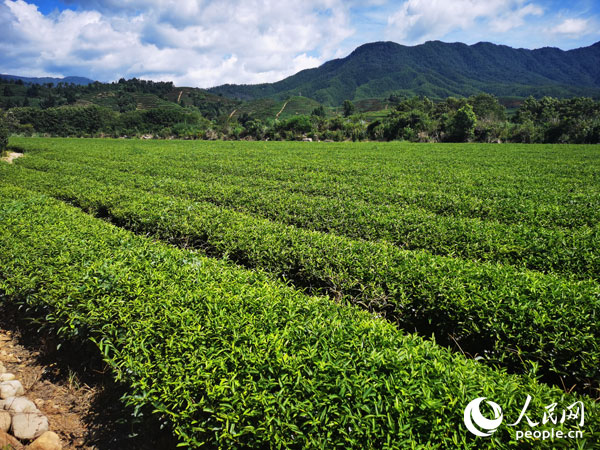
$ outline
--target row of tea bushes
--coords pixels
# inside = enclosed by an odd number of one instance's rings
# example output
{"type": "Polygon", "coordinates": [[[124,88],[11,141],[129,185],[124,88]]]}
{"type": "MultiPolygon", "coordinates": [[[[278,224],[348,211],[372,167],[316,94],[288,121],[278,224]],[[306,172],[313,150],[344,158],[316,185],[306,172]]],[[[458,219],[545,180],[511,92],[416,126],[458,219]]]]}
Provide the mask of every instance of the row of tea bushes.
{"type": "MultiPolygon", "coordinates": [[[[526,377],[509,375],[452,353],[414,335],[405,334],[386,321],[376,319],[363,310],[336,304],[325,297],[308,297],[258,272],[253,272],[140,237],[42,195],[0,183],[0,290],[3,301],[21,302],[29,309],[46,312],[48,320],[64,338],[93,339],[114,371],[131,389],[128,402],[139,408],[148,407],[169,421],[182,444],[188,447],[215,446],[222,448],[340,448],[375,449],[436,448],[553,448],[571,446],[571,440],[515,442],[514,430],[503,425],[491,438],[474,438],[463,426],[463,410],[472,399],[484,396],[502,405],[505,418],[517,418],[529,394],[533,399],[527,414],[540,414],[553,402],[564,408],[580,400],[585,406],[584,438],[577,442],[583,447],[599,440],[598,406],[591,400],[570,395],[526,377]]],[[[553,427],[563,430],[578,428],[571,420],[553,427]]]]}
{"type": "Polygon", "coordinates": [[[227,184],[339,198],[348,201],[363,201],[375,205],[391,205],[395,207],[416,207],[439,215],[494,220],[508,224],[524,224],[545,228],[593,226],[600,221],[600,193],[595,183],[594,169],[597,158],[592,146],[505,145],[497,146],[382,144],[313,144],[308,146],[297,143],[258,143],[214,142],[210,143],[94,140],[38,139],[12,139],[14,146],[43,158],[160,177],[169,177],[207,182],[216,181],[227,184]]]}
{"type": "MultiPolygon", "coordinates": [[[[437,215],[417,207],[396,208],[351,200],[266,189],[262,187],[246,187],[217,180],[211,182],[195,181],[192,172],[187,179],[163,177],[161,173],[169,168],[154,168],[152,176],[120,171],[102,167],[102,161],[96,166],[80,165],[76,163],[58,163],[31,157],[20,165],[41,171],[89,177],[112,185],[119,184],[153,192],[207,202],[303,228],[342,235],[353,239],[384,240],[404,249],[425,250],[438,255],[456,256],[467,259],[496,262],[548,273],[555,273],[578,279],[597,279],[600,272],[600,256],[596,249],[600,247],[600,224],[574,229],[552,229],[522,224],[505,224],[477,219],[437,215]]],[[[152,162],[141,163],[154,167],[152,162]]]]}
{"type": "Polygon", "coordinates": [[[203,249],[213,255],[224,256],[250,267],[263,269],[294,282],[296,286],[320,288],[334,296],[346,298],[369,309],[381,312],[407,330],[416,330],[426,336],[435,334],[439,342],[456,346],[464,351],[482,356],[492,364],[499,364],[516,371],[527,372],[535,363],[548,382],[575,386],[581,391],[597,386],[600,379],[600,324],[596,319],[600,305],[600,286],[593,282],[574,282],[556,276],[518,270],[509,266],[477,263],[420,252],[404,251],[384,242],[367,242],[283,225],[204,203],[106,184],[86,178],[33,171],[16,166],[0,168],[0,176],[12,183],[40,191],[72,203],[97,216],[104,217],[125,228],[182,246],[203,249]]]}

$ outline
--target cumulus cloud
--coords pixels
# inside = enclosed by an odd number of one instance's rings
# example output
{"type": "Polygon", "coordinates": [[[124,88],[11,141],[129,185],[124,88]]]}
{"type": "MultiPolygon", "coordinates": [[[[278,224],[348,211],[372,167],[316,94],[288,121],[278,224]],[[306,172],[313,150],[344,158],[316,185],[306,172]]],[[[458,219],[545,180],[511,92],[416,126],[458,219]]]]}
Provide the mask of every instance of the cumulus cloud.
{"type": "Polygon", "coordinates": [[[35,5],[22,0],[5,0],[0,5],[0,26],[5,31],[0,37],[0,67],[1,71],[30,75],[83,75],[102,80],[113,80],[119,77],[145,77],[157,80],[173,80],[176,84],[207,87],[224,83],[251,83],[275,81],[308,67],[314,67],[336,55],[342,42],[352,34],[347,8],[342,0],[307,0],[302,2],[275,0],[150,0],[82,0],[69,2],[74,9],[67,9],[57,14],[43,15],[35,5]]]}
{"type": "Polygon", "coordinates": [[[560,34],[573,35],[577,36],[581,35],[586,34],[590,31],[590,19],[576,19],[572,18],[570,19],[566,19],[551,30],[552,32],[560,34]]]}
{"type": "Polygon", "coordinates": [[[484,23],[487,28],[497,32],[505,32],[513,28],[523,25],[526,17],[532,15],[543,15],[543,9],[532,3],[526,3],[522,0],[457,0],[453,1],[435,0],[408,0],[403,3],[401,7],[388,18],[387,36],[402,43],[412,44],[434,39],[440,39],[454,31],[470,29],[484,23]]]}
{"type": "Polygon", "coordinates": [[[276,81],[306,68],[317,66],[330,59],[347,55],[355,47],[369,41],[386,39],[405,44],[417,44],[434,39],[453,40],[472,43],[482,40],[529,48],[548,45],[590,45],[580,37],[600,36],[596,7],[584,11],[588,0],[573,0],[568,8],[555,9],[557,4],[532,0],[320,0],[62,0],[70,9],[44,14],[35,6],[35,0],[0,0],[0,72],[34,76],[80,75],[103,81],[134,77],[173,81],[178,85],[207,87],[225,83],[255,83],[276,81]]]}

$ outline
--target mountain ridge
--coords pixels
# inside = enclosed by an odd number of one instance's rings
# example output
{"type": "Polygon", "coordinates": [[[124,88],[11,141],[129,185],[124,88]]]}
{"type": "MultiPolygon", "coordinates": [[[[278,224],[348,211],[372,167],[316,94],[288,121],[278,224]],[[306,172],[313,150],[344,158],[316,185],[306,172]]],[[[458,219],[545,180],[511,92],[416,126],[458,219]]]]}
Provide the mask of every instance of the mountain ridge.
{"type": "Polygon", "coordinates": [[[0,79],[13,80],[20,80],[28,84],[44,84],[51,83],[55,85],[59,83],[73,84],[80,85],[88,85],[94,83],[94,80],[85,77],[75,76],[69,76],[60,78],[58,77],[27,77],[18,75],[0,74],[0,79]]]}
{"type": "Polygon", "coordinates": [[[394,94],[410,96],[419,95],[441,98],[452,96],[468,96],[484,92],[502,96],[538,96],[549,95],[558,97],[581,96],[600,97],[600,41],[590,46],[566,51],[553,47],[546,47],[533,50],[519,49],[487,42],[479,42],[472,45],[434,41],[410,47],[387,41],[380,41],[361,45],[353,50],[348,56],[328,61],[316,68],[306,69],[277,82],[252,85],[239,85],[227,84],[207,89],[214,93],[246,100],[270,97],[280,99],[293,95],[302,95],[328,105],[340,105],[345,99],[354,100],[385,97],[394,94]]]}

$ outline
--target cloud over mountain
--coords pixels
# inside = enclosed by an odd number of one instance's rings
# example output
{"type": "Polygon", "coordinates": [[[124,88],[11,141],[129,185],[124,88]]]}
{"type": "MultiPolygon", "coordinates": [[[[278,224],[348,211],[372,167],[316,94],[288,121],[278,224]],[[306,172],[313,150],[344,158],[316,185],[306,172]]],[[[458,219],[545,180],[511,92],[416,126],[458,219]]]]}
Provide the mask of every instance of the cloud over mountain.
{"type": "Polygon", "coordinates": [[[404,44],[414,44],[433,39],[471,43],[489,41],[519,47],[533,48],[552,45],[565,49],[588,45],[600,39],[600,5],[588,0],[573,0],[567,5],[556,0],[452,0],[407,0],[400,2],[389,0],[308,0],[300,2],[287,0],[0,0],[0,72],[37,76],[80,75],[104,81],[135,77],[173,81],[177,84],[206,87],[228,83],[255,83],[276,81],[306,68],[315,67],[333,58],[345,56],[354,48],[366,42],[388,39],[404,44]]]}

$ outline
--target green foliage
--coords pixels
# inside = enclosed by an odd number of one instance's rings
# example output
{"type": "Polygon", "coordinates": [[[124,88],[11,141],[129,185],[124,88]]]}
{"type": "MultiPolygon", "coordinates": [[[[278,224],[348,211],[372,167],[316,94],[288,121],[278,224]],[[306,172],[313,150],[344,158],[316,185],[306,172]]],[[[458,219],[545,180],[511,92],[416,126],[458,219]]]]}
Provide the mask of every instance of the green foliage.
{"type": "MultiPolygon", "coordinates": [[[[210,123],[197,112],[181,109],[168,109],[160,108],[137,111],[130,111],[120,114],[103,107],[93,105],[82,107],[69,107],[51,108],[43,110],[35,108],[14,108],[8,113],[12,121],[17,124],[17,130],[29,124],[37,133],[46,133],[51,135],[66,136],[124,135],[131,135],[147,133],[159,133],[166,129],[175,130],[174,135],[178,137],[188,137],[199,133],[207,129],[210,123]]],[[[165,138],[174,134],[170,132],[165,138]]]]}
{"type": "Polygon", "coordinates": [[[12,80],[0,80],[0,107],[8,108],[21,107],[33,107],[46,109],[69,105],[74,106],[83,106],[96,105],[121,113],[138,110],[157,109],[181,109],[180,105],[190,108],[211,120],[223,114],[229,114],[240,103],[235,101],[216,96],[200,89],[184,88],[175,88],[172,82],[157,82],[135,79],[129,80],[123,79],[116,83],[101,83],[95,82],[88,85],[79,85],[63,83],[37,84],[18,83],[12,80]],[[2,96],[9,92],[11,96],[2,96]]]}
{"type": "MultiPolygon", "coordinates": [[[[309,286],[378,311],[407,329],[435,335],[442,344],[457,344],[466,352],[485,355],[492,364],[500,363],[514,370],[526,371],[534,361],[549,381],[575,383],[582,389],[599,378],[596,361],[600,356],[600,333],[592,316],[598,305],[598,284],[569,278],[598,278],[598,209],[587,192],[568,193],[569,178],[562,184],[548,175],[555,167],[547,149],[539,149],[539,160],[520,157],[520,150],[489,151],[459,146],[447,148],[449,155],[434,146],[427,151],[391,152],[392,147],[373,149],[366,147],[335,149],[328,146],[295,156],[297,147],[243,147],[236,143],[236,158],[232,160],[231,143],[219,153],[213,143],[202,152],[173,143],[177,151],[147,143],[142,146],[123,142],[89,141],[84,148],[65,141],[15,141],[19,145],[45,149],[2,171],[9,182],[45,192],[142,234],[150,234],[171,243],[205,249],[212,254],[231,258],[249,267],[265,269],[302,287],[309,286]],[[521,192],[511,191],[513,179],[482,192],[487,179],[497,180],[506,170],[516,176],[519,166],[547,161],[549,171],[537,174],[544,187],[537,186],[528,170],[523,173],[521,192]],[[423,177],[393,185],[419,162],[423,177]],[[452,217],[461,213],[468,215],[484,215],[507,224],[452,217]],[[396,248],[392,231],[406,240],[395,242],[401,247],[427,250],[419,253],[396,248]],[[422,212],[425,207],[448,214],[445,219],[422,212]],[[476,258],[505,263],[500,265],[468,261],[476,258]],[[115,162],[102,156],[106,152],[122,156],[115,162]],[[544,275],[523,269],[528,266],[550,272],[544,275]],[[531,197],[531,203],[514,202],[514,198],[531,197]],[[351,162],[354,158],[370,161],[368,165],[351,162]],[[443,162],[446,178],[438,173],[443,162]],[[390,207],[392,201],[401,202],[399,208],[390,207]],[[492,198],[503,200],[490,207],[492,198]],[[478,186],[468,196],[468,187],[478,186]],[[332,184],[331,176],[342,178],[332,184]]],[[[572,158],[573,170],[580,179],[579,158],[590,158],[590,148],[572,158]]],[[[570,173],[564,159],[574,150],[556,152],[555,158],[562,161],[561,173],[570,173]]],[[[595,168],[591,165],[586,179],[592,180],[595,168]]]]}
{"type": "Polygon", "coordinates": [[[29,124],[38,132],[61,136],[91,136],[101,132],[111,130],[114,126],[116,115],[112,111],[96,106],[90,106],[86,107],[72,107],[50,108],[45,110],[41,110],[36,108],[14,108],[8,113],[13,121],[21,125],[29,124]]]}
{"type": "Polygon", "coordinates": [[[313,110],[311,114],[312,115],[324,118],[326,117],[326,113],[324,108],[321,104],[320,106],[314,109],[313,110]]]}
{"type": "Polygon", "coordinates": [[[280,132],[289,132],[291,133],[290,137],[293,139],[302,135],[311,133],[313,130],[313,123],[311,117],[306,115],[298,115],[289,118],[280,122],[275,125],[275,129],[280,132]]]}
{"type": "Polygon", "coordinates": [[[245,135],[253,138],[257,140],[261,140],[265,138],[265,135],[267,131],[267,126],[259,119],[253,119],[246,122],[245,127],[245,135]]]}
{"type": "Polygon", "coordinates": [[[98,136],[127,137],[146,135],[163,138],[206,139],[249,139],[296,140],[307,134],[316,140],[352,141],[363,140],[403,140],[417,142],[430,142],[475,140],[480,142],[569,143],[600,143],[600,103],[586,97],[563,100],[547,97],[537,100],[531,97],[523,101],[515,98],[503,100],[515,114],[511,123],[506,120],[506,111],[495,96],[481,93],[467,98],[450,97],[435,102],[427,97],[409,97],[405,95],[390,95],[387,101],[375,99],[359,100],[356,104],[348,100],[342,108],[326,108],[312,99],[296,95],[280,100],[266,98],[243,103],[223,98],[198,89],[176,88],[170,83],[154,83],[136,79],[109,84],[95,83],[88,86],[61,85],[55,86],[26,85],[9,82],[1,92],[10,93],[10,97],[0,97],[0,103],[11,110],[11,132],[26,135],[37,133],[58,136],[98,136]],[[306,116],[312,116],[310,127],[306,116]],[[467,110],[472,107],[474,116],[467,110]]]}
{"type": "Polygon", "coordinates": [[[5,113],[0,112],[0,153],[2,153],[7,148],[8,144],[9,132],[8,127],[6,123],[6,118],[4,114],[5,113]]]}
{"type": "Polygon", "coordinates": [[[476,116],[479,121],[485,120],[492,121],[505,121],[505,108],[500,104],[495,96],[483,93],[472,97],[468,101],[470,105],[471,105],[476,116]]]}
{"type": "Polygon", "coordinates": [[[349,117],[355,113],[355,107],[353,103],[349,100],[345,100],[343,104],[343,116],[345,117],[349,117]]]}
{"type": "Polygon", "coordinates": [[[546,97],[539,100],[529,97],[524,102],[515,115],[514,122],[520,125],[519,130],[533,130],[528,133],[521,131],[526,137],[521,141],[526,142],[538,142],[561,143],[569,142],[576,143],[600,143],[598,136],[598,126],[600,114],[600,103],[588,98],[577,98],[562,100],[546,97]]]}
{"type": "Polygon", "coordinates": [[[281,100],[290,95],[295,95],[299,92],[328,106],[340,106],[346,100],[358,101],[363,99],[376,98],[426,96],[439,99],[451,96],[468,97],[486,93],[501,96],[526,97],[531,94],[538,98],[545,96],[562,97],[586,96],[600,98],[600,83],[597,76],[597,69],[600,65],[600,43],[589,47],[565,52],[555,49],[522,50],[486,43],[480,43],[470,46],[459,43],[446,43],[435,41],[412,47],[403,46],[390,42],[381,42],[366,44],[358,48],[345,58],[330,61],[317,68],[303,71],[275,83],[252,85],[225,85],[212,88],[211,92],[245,100],[268,98],[281,100]]]}
{"type": "Polygon", "coordinates": [[[459,109],[450,118],[447,126],[448,134],[448,140],[452,142],[466,142],[473,138],[476,124],[477,124],[477,119],[475,114],[471,105],[467,104],[459,109]]]}
{"type": "MultiPolygon", "coordinates": [[[[19,302],[28,314],[44,314],[46,325],[54,328],[63,338],[93,340],[118,379],[130,388],[126,400],[139,411],[148,408],[170,424],[184,446],[230,448],[347,448],[366,449],[441,448],[556,448],[556,441],[515,442],[512,429],[504,426],[486,441],[472,437],[464,428],[461,411],[475,398],[483,395],[502,405],[504,415],[517,417],[527,395],[534,397],[527,413],[541,416],[545,406],[556,402],[561,409],[580,399],[585,405],[584,443],[598,440],[598,408],[593,401],[550,388],[528,377],[518,377],[490,369],[415,336],[399,332],[394,326],[356,309],[335,304],[326,298],[308,297],[266,277],[262,272],[250,272],[203,256],[138,237],[46,197],[2,185],[0,207],[0,287],[4,301],[19,302]]],[[[575,423],[552,425],[561,430],[577,429],[575,423]]]]}
{"type": "Polygon", "coordinates": [[[405,139],[403,140],[416,141],[417,139],[417,133],[428,131],[430,120],[428,115],[424,112],[419,110],[403,111],[397,111],[389,115],[384,128],[383,135],[386,140],[405,139]]]}

